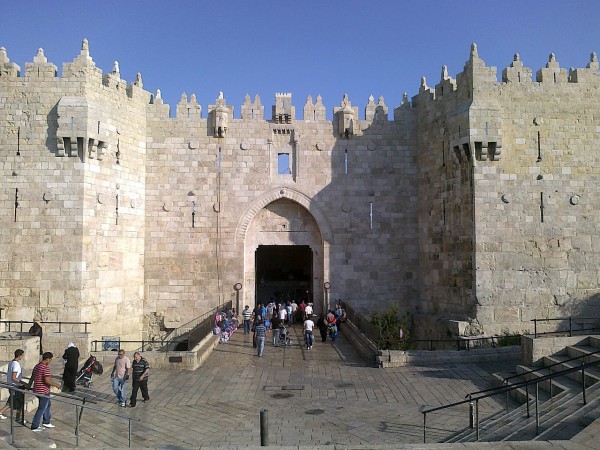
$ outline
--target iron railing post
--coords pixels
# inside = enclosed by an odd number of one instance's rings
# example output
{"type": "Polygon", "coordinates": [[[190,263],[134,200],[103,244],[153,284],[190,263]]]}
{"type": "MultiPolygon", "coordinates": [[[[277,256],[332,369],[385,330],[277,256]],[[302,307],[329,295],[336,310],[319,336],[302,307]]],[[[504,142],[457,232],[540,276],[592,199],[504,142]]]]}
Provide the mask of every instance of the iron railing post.
{"type": "Polygon", "coordinates": [[[473,403],[471,394],[469,394],[469,428],[471,428],[471,430],[474,426],[474,405],[473,403]]]}
{"type": "Polygon", "coordinates": [[[534,338],[537,338],[537,319],[533,319],[534,325],[534,338]]]}
{"type": "Polygon", "coordinates": [[[425,445],[426,441],[426,416],[427,412],[423,413],[423,442],[425,445]]]}
{"type": "Polygon", "coordinates": [[[476,441],[479,441],[480,436],[479,421],[479,399],[476,399],[475,402],[475,406],[476,426],[476,441]]]}
{"type": "Polygon", "coordinates": [[[536,437],[539,433],[539,416],[538,407],[539,387],[539,383],[536,382],[536,391],[535,410],[536,430],[536,437]]]}
{"type": "Polygon", "coordinates": [[[572,337],[572,316],[570,316],[569,319],[569,336],[572,337]]]}
{"type": "Polygon", "coordinates": [[[581,368],[582,366],[582,386],[583,404],[585,405],[587,404],[586,399],[586,392],[585,373],[585,362],[583,362],[581,368]]]}
{"type": "Polygon", "coordinates": [[[76,438],[76,447],[80,446],[79,445],[79,428],[80,424],[79,417],[79,406],[77,405],[75,405],[76,411],[75,415],[76,417],[76,426],[75,430],[76,438]]]}
{"type": "Polygon", "coordinates": [[[530,418],[530,411],[529,392],[529,384],[527,384],[525,385],[526,391],[526,398],[527,414],[527,418],[530,418]]]}

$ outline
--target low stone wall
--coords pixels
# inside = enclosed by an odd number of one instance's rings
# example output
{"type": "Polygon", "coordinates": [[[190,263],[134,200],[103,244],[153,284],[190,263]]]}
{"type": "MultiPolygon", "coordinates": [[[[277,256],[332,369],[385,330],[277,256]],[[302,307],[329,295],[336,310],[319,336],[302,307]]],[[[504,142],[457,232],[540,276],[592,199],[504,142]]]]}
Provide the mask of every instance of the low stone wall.
{"type": "Polygon", "coordinates": [[[425,366],[458,363],[470,363],[519,359],[521,355],[521,346],[507,346],[487,349],[476,349],[460,351],[434,351],[412,350],[405,351],[389,350],[380,350],[377,358],[378,366],[384,368],[414,366],[425,366]]]}
{"type": "MultiPolygon", "coordinates": [[[[149,363],[151,368],[164,369],[187,370],[194,370],[201,366],[219,343],[219,336],[211,334],[199,343],[195,348],[190,351],[174,351],[170,352],[158,351],[150,351],[140,352],[149,363]]],[[[104,370],[110,375],[115,359],[117,355],[116,351],[101,351],[92,353],[104,367],[104,370]]],[[[133,356],[132,351],[126,353],[131,360],[133,356]]]]}
{"type": "Polygon", "coordinates": [[[539,336],[535,338],[531,335],[523,335],[521,339],[522,349],[521,364],[529,366],[534,366],[539,364],[544,356],[549,356],[563,351],[565,347],[579,344],[586,345],[589,343],[589,337],[585,336],[539,336]]]}
{"type": "Polygon", "coordinates": [[[360,355],[368,361],[372,361],[375,366],[377,363],[377,355],[378,353],[376,345],[367,338],[361,331],[357,329],[355,325],[350,322],[345,322],[341,327],[341,332],[344,336],[346,340],[350,342],[360,355]]]}

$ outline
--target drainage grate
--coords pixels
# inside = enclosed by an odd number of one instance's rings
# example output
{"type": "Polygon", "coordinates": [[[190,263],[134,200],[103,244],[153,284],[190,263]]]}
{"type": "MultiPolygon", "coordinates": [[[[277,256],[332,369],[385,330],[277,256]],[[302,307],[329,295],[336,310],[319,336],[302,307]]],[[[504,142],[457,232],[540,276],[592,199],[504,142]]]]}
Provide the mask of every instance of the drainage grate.
{"type": "Polygon", "coordinates": [[[305,411],[305,414],[310,415],[316,415],[323,414],[325,411],[321,409],[313,409],[305,411]]]}
{"type": "Polygon", "coordinates": [[[272,394],[271,397],[277,399],[281,399],[293,397],[295,395],[292,393],[274,393],[276,394],[272,394]]]}
{"type": "Polygon", "coordinates": [[[304,386],[302,385],[285,385],[280,388],[283,390],[304,390],[304,386]]]}
{"type": "Polygon", "coordinates": [[[354,384],[349,382],[340,382],[338,383],[334,383],[334,386],[337,388],[349,388],[354,387],[354,384]]]}

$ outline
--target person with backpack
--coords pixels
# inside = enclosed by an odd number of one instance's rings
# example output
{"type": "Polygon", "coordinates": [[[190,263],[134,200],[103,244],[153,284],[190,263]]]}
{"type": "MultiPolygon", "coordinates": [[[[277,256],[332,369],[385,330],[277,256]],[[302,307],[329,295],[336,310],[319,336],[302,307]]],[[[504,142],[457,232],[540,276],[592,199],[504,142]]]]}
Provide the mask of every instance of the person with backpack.
{"type": "MultiPolygon", "coordinates": [[[[7,384],[14,386],[20,389],[24,389],[26,386],[22,381],[22,369],[20,363],[24,358],[25,352],[21,348],[14,351],[14,359],[8,364],[7,375],[7,384]]],[[[24,393],[16,391],[9,390],[10,394],[5,406],[0,409],[0,420],[4,420],[8,418],[3,414],[11,409],[11,400],[12,402],[12,407],[16,412],[16,421],[24,425],[25,422],[22,418],[24,403],[24,393]]]]}

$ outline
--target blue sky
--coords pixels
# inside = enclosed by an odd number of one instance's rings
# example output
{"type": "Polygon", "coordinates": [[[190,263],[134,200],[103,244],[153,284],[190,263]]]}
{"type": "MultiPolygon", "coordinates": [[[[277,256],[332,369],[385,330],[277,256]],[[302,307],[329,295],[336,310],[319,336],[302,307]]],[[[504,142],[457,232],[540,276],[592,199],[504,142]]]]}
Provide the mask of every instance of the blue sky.
{"type": "Polygon", "coordinates": [[[138,71],[142,73],[144,88],[152,92],[160,88],[165,102],[170,104],[172,115],[182,92],[195,93],[206,117],[207,108],[222,90],[228,103],[234,105],[237,118],[246,93],[260,95],[268,119],[275,92],[291,92],[299,119],[307,96],[322,96],[329,118],[345,92],[362,112],[370,94],[376,98],[383,95],[390,111],[399,105],[404,91],[411,97],[417,93],[422,75],[431,87],[439,82],[442,65],[446,64],[452,78],[461,71],[468,58],[471,42],[477,42],[480,57],[490,66],[497,66],[499,79],[502,69],[510,64],[516,51],[524,64],[536,71],[547,63],[549,52],[554,52],[561,67],[585,67],[592,51],[600,52],[600,1],[594,0],[460,0],[452,1],[354,0],[332,1],[320,0],[172,1],[91,1],[12,1],[0,4],[0,47],[6,47],[10,60],[24,68],[42,46],[48,59],[58,66],[60,76],[63,62],[71,61],[80,51],[82,38],[88,38],[92,59],[105,72],[112,70],[114,60],[119,60],[122,79],[133,81],[138,71]]]}

